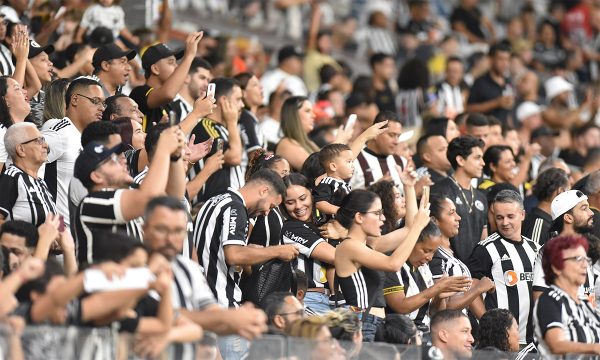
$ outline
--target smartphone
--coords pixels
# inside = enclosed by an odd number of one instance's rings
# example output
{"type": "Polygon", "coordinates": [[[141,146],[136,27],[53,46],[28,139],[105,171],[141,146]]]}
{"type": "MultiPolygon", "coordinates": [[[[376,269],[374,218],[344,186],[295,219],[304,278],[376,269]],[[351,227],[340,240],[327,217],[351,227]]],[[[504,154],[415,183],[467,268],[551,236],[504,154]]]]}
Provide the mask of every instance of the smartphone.
{"type": "Polygon", "coordinates": [[[215,98],[215,90],[216,86],[215,83],[209,83],[208,85],[206,97],[209,98],[215,98]]]}
{"type": "Polygon", "coordinates": [[[144,289],[148,288],[150,283],[156,280],[155,275],[147,268],[141,267],[127,269],[124,276],[119,278],[115,277],[108,279],[103,272],[97,269],[89,269],[84,272],[84,290],[89,293],[93,292],[122,290],[127,289],[144,289]]]}
{"type": "Polygon", "coordinates": [[[59,227],[58,229],[60,233],[61,231],[61,233],[65,231],[65,225],[64,218],[61,214],[59,217],[60,224],[59,222],[59,227]]]}
{"type": "Polygon", "coordinates": [[[349,129],[353,127],[357,119],[357,115],[355,114],[351,114],[348,118],[348,119],[345,126],[345,130],[349,129]]]}
{"type": "Polygon", "coordinates": [[[176,116],[177,118],[175,111],[171,110],[169,112],[169,118],[168,120],[169,126],[173,126],[176,125],[176,116]]]}
{"type": "Polygon", "coordinates": [[[216,147],[218,153],[220,151],[223,152],[224,143],[223,139],[219,138],[216,142],[216,147]]]}

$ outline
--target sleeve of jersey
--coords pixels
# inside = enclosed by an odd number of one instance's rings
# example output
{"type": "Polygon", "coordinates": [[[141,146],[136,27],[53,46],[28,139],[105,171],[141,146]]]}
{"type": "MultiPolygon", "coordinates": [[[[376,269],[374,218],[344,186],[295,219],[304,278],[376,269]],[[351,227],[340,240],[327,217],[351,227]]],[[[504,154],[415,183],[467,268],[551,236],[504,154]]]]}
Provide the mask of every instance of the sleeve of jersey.
{"type": "Polygon", "coordinates": [[[0,190],[1,188],[3,193],[0,197],[0,214],[4,216],[4,220],[8,218],[15,203],[17,199],[18,193],[18,179],[12,176],[4,174],[0,176],[0,190]]]}
{"type": "Polygon", "coordinates": [[[60,136],[59,132],[52,129],[48,129],[44,128],[41,132],[45,139],[49,150],[47,162],[49,163],[55,161],[63,155],[66,145],[64,139],[60,136]]]}
{"type": "Polygon", "coordinates": [[[536,309],[536,314],[539,326],[543,337],[544,337],[547,331],[553,328],[565,328],[562,319],[562,305],[560,301],[548,294],[542,294],[539,299],[536,309]]]}
{"type": "Polygon", "coordinates": [[[194,304],[194,309],[202,310],[208,306],[212,305],[217,303],[212,291],[208,285],[200,267],[197,263],[190,261],[191,265],[187,268],[191,273],[191,277],[195,280],[193,284],[194,288],[193,300],[194,304]]]}
{"type": "Polygon", "coordinates": [[[261,148],[262,144],[261,144],[257,134],[255,123],[251,116],[247,114],[241,115],[246,118],[243,124],[243,130],[245,134],[247,139],[247,143],[245,144],[245,148],[246,152],[251,152],[261,148]]]}
{"type": "Polygon", "coordinates": [[[532,286],[534,291],[539,291],[544,292],[548,287],[547,282],[546,284],[544,272],[542,266],[542,261],[543,247],[538,253],[535,260],[533,272],[533,282],[532,286]]]}
{"type": "Polygon", "coordinates": [[[291,222],[286,222],[282,229],[282,239],[284,244],[295,244],[299,246],[299,252],[306,257],[310,257],[316,246],[325,241],[321,236],[312,230],[306,225],[300,222],[293,221],[291,222]]]}
{"type": "Polygon", "coordinates": [[[436,280],[440,278],[444,275],[444,262],[445,260],[440,257],[436,256],[435,255],[428,265],[432,274],[433,279],[436,280]]]}
{"type": "Polygon", "coordinates": [[[332,189],[328,184],[324,184],[322,181],[317,187],[313,189],[312,193],[314,202],[325,201],[330,202],[333,195],[332,190],[332,189]]]}
{"type": "Polygon", "coordinates": [[[384,296],[386,295],[390,295],[398,293],[404,293],[404,285],[400,275],[400,271],[396,272],[386,272],[384,282],[383,288],[383,292],[384,296]]]}
{"type": "Polygon", "coordinates": [[[115,191],[109,191],[97,193],[87,197],[81,202],[81,221],[86,223],[111,224],[117,224],[126,222],[122,215],[120,203],[120,196],[123,190],[119,190],[115,191]]]}
{"type": "Polygon", "coordinates": [[[247,237],[248,221],[245,209],[241,206],[235,206],[238,204],[234,204],[223,212],[222,236],[221,237],[223,246],[230,245],[238,245],[245,246],[247,243],[247,237]]]}
{"type": "Polygon", "coordinates": [[[466,265],[471,272],[473,278],[480,279],[485,276],[486,277],[492,278],[491,271],[493,264],[489,254],[485,248],[485,247],[481,245],[477,245],[473,251],[466,265]]]}

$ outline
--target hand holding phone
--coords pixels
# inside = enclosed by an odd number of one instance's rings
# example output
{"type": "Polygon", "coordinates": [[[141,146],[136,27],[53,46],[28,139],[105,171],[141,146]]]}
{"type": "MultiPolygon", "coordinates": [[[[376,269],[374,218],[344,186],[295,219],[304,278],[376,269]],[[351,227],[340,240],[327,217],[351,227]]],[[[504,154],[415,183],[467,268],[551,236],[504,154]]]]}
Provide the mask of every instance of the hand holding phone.
{"type": "Polygon", "coordinates": [[[209,83],[208,85],[206,97],[214,99],[215,98],[215,94],[216,84],[214,83],[209,83]]]}
{"type": "Polygon", "coordinates": [[[357,119],[357,115],[356,114],[352,114],[349,116],[344,129],[347,130],[353,128],[354,125],[357,119]]]}
{"type": "Polygon", "coordinates": [[[216,148],[217,152],[223,152],[224,144],[224,143],[223,139],[218,138],[216,142],[216,148]]]}

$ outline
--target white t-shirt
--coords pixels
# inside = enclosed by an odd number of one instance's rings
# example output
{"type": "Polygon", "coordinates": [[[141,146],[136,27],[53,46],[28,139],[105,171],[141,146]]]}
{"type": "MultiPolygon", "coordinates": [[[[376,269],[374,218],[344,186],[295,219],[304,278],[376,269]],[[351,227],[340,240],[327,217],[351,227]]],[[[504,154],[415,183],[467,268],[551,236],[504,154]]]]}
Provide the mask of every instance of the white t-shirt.
{"type": "Polygon", "coordinates": [[[58,213],[64,217],[66,224],[69,218],[69,202],[68,198],[69,190],[69,185],[74,175],[74,164],[82,148],[81,143],[81,134],[77,128],[68,117],[61,119],[51,119],[44,123],[42,127],[42,134],[45,138],[49,148],[48,161],[45,167],[44,178],[51,192],[55,198],[57,207],[58,213]]]}
{"type": "Polygon", "coordinates": [[[263,121],[259,123],[259,128],[262,133],[267,141],[267,142],[271,143],[276,144],[280,141],[283,136],[280,127],[280,123],[269,116],[266,116],[263,121]]]}
{"type": "Polygon", "coordinates": [[[125,15],[121,6],[116,5],[105,7],[99,4],[94,4],[87,8],[83,15],[80,26],[86,29],[88,35],[97,27],[105,27],[113,31],[113,37],[117,38],[120,32],[125,26],[125,15]]]}
{"type": "Polygon", "coordinates": [[[291,92],[292,96],[307,96],[308,92],[306,86],[301,78],[295,75],[288,74],[279,68],[266,72],[261,78],[261,84],[263,88],[263,104],[268,104],[270,95],[276,90],[280,83],[284,83],[286,89],[291,92]]]}

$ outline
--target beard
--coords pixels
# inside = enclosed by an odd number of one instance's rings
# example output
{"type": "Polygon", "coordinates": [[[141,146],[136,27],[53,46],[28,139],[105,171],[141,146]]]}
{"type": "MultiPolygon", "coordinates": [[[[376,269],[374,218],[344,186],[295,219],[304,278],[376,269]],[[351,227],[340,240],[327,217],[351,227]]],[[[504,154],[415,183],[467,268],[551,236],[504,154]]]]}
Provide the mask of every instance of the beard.
{"type": "Polygon", "coordinates": [[[575,224],[574,227],[574,231],[579,234],[584,234],[590,232],[592,232],[593,228],[593,220],[591,225],[590,223],[589,225],[589,218],[588,221],[584,222],[581,224],[575,224]]]}

